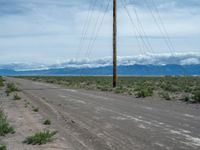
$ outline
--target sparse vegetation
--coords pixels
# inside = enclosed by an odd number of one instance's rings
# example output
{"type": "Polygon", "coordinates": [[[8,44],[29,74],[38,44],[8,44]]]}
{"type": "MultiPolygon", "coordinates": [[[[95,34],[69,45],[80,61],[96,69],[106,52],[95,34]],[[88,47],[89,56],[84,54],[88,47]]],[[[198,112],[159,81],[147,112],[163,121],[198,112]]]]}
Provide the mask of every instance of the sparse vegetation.
{"type": "Polygon", "coordinates": [[[45,125],[51,125],[51,121],[48,119],[47,119],[42,123],[45,125]]]}
{"type": "Polygon", "coordinates": [[[48,131],[45,131],[37,133],[32,136],[28,137],[24,140],[24,143],[34,145],[38,145],[47,144],[45,143],[50,142],[57,133],[57,131],[52,132],[48,131]]]}
{"type": "Polygon", "coordinates": [[[39,112],[39,108],[37,107],[33,107],[33,111],[35,112],[39,112]]]}
{"type": "Polygon", "coordinates": [[[5,136],[7,134],[12,133],[13,135],[14,131],[13,127],[10,126],[8,122],[7,117],[4,113],[4,112],[0,110],[0,136],[5,136]]]}
{"type": "Polygon", "coordinates": [[[14,83],[7,83],[6,93],[8,97],[12,92],[14,92],[19,91],[17,87],[16,87],[14,83]]]}
{"type": "Polygon", "coordinates": [[[148,97],[153,95],[153,89],[152,88],[148,88],[140,87],[135,90],[136,92],[136,97],[141,98],[143,98],[148,97]]]}
{"type": "Polygon", "coordinates": [[[132,95],[136,97],[147,97],[151,96],[158,95],[163,99],[170,100],[184,100],[187,94],[188,95],[193,95],[192,97],[188,97],[190,98],[188,102],[192,102],[193,101],[197,103],[199,103],[198,93],[200,85],[200,77],[173,77],[167,76],[165,77],[119,77],[118,82],[118,87],[116,88],[112,88],[112,78],[110,77],[26,77],[24,78],[30,79],[36,81],[58,84],[65,86],[69,88],[83,88],[91,90],[106,91],[113,92],[121,94],[132,95]]]}
{"type": "Polygon", "coordinates": [[[18,94],[14,94],[13,99],[14,100],[21,100],[21,98],[18,94]]]}
{"type": "Polygon", "coordinates": [[[193,93],[192,99],[194,103],[200,103],[200,90],[198,90],[194,92],[193,93]]]}
{"type": "Polygon", "coordinates": [[[0,87],[3,87],[4,85],[3,81],[4,83],[4,81],[2,77],[0,75],[0,87]]]}
{"type": "Polygon", "coordinates": [[[6,146],[0,145],[0,150],[7,150],[6,146]]]}
{"type": "Polygon", "coordinates": [[[24,107],[27,108],[30,104],[31,103],[26,100],[24,100],[25,104],[24,102],[24,107]]]}
{"type": "Polygon", "coordinates": [[[171,100],[172,100],[172,99],[169,93],[167,92],[163,92],[159,93],[160,97],[164,99],[165,100],[169,100],[167,101],[171,100]]]}

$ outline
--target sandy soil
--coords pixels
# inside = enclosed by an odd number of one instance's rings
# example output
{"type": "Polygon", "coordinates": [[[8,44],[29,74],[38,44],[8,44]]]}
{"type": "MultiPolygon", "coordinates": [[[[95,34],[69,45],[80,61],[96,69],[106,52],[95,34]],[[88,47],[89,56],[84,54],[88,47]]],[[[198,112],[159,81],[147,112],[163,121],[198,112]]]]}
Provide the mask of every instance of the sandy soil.
{"type": "Polygon", "coordinates": [[[151,150],[199,150],[200,146],[200,132],[199,128],[200,124],[200,105],[190,105],[173,101],[159,101],[153,98],[141,99],[137,99],[132,97],[103,92],[99,92],[74,89],[68,89],[55,85],[49,84],[14,78],[6,78],[7,81],[15,83],[23,91],[18,94],[23,98],[19,101],[13,101],[12,96],[6,97],[2,92],[0,100],[4,110],[7,114],[11,123],[17,132],[13,135],[9,135],[1,139],[9,148],[9,150],[26,150],[30,149],[39,150],[37,149],[46,150],[57,150],[61,149],[70,150],[151,150]],[[28,136],[44,129],[54,130],[58,131],[57,137],[52,142],[42,146],[32,146],[23,144],[22,141],[28,136]],[[42,125],[44,119],[49,118],[53,124],[49,127],[42,125]],[[39,108],[39,112],[32,112],[32,105],[39,108]],[[29,107],[25,107],[28,101],[31,105],[29,107]]]}
{"type": "Polygon", "coordinates": [[[31,102],[23,93],[19,92],[18,93],[22,99],[20,100],[13,100],[13,95],[14,93],[7,97],[3,89],[1,89],[0,92],[0,106],[6,114],[10,123],[14,128],[15,130],[15,134],[10,134],[4,137],[0,137],[1,144],[2,144],[6,145],[8,150],[55,150],[70,149],[66,144],[65,139],[60,136],[59,133],[56,136],[53,140],[53,141],[45,145],[40,145],[42,146],[36,145],[35,146],[24,144],[23,142],[25,138],[32,135],[37,132],[39,132],[45,130],[55,131],[56,129],[51,126],[52,125],[49,126],[43,125],[43,121],[47,118],[43,117],[40,112],[34,112],[32,106],[37,107],[39,107],[36,105],[31,103],[31,102]]]}

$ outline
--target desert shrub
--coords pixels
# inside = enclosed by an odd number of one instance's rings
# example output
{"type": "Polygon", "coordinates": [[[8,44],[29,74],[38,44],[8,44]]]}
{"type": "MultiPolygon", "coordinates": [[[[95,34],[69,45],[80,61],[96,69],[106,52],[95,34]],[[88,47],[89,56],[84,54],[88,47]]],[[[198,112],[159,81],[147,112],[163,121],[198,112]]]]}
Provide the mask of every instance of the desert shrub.
{"type": "Polygon", "coordinates": [[[169,93],[167,92],[163,92],[159,93],[160,97],[166,100],[171,100],[172,99],[169,93]]]}
{"type": "Polygon", "coordinates": [[[176,92],[181,91],[180,87],[177,87],[179,86],[172,84],[174,83],[167,83],[169,82],[162,84],[161,87],[164,91],[172,92],[176,92]]]}
{"type": "Polygon", "coordinates": [[[184,96],[182,100],[185,102],[189,102],[191,100],[189,96],[184,96]]]}
{"type": "Polygon", "coordinates": [[[4,81],[2,77],[0,77],[0,87],[3,87],[4,85],[3,81],[4,81]]]}
{"type": "Polygon", "coordinates": [[[40,111],[39,110],[39,108],[37,107],[33,107],[33,111],[36,112],[40,111]]]}
{"type": "Polygon", "coordinates": [[[0,145],[0,150],[7,150],[6,146],[4,146],[0,145]]]}
{"type": "MultiPolygon", "coordinates": [[[[146,93],[151,93],[155,91],[155,93],[159,93],[161,91],[165,92],[164,93],[164,99],[168,99],[166,100],[172,99],[170,95],[171,94],[173,94],[173,99],[178,100],[183,100],[184,97],[179,97],[182,95],[184,96],[185,93],[190,94],[195,92],[193,91],[198,91],[196,87],[200,87],[200,77],[172,77],[168,76],[164,77],[119,77],[118,80],[118,87],[116,88],[112,88],[112,77],[107,76],[107,77],[103,76],[93,77],[88,76],[86,77],[25,77],[25,78],[41,82],[46,82],[63,85],[67,87],[74,88],[82,88],[91,90],[108,91],[119,93],[123,93],[131,95],[136,94],[136,96],[142,97],[146,97],[146,95],[152,95],[146,93]]],[[[189,100],[193,100],[192,96],[189,100]]],[[[194,96],[194,99],[197,99],[196,96],[194,96]]],[[[192,94],[195,95],[197,94],[192,94]]]]}
{"type": "Polygon", "coordinates": [[[120,86],[114,89],[115,94],[116,93],[123,93],[127,92],[127,89],[122,86],[120,86]]]}
{"type": "Polygon", "coordinates": [[[47,119],[42,123],[45,125],[51,125],[51,121],[48,119],[47,119]]]}
{"type": "Polygon", "coordinates": [[[184,92],[189,93],[193,91],[192,87],[189,86],[184,88],[184,92]]]}
{"type": "Polygon", "coordinates": [[[7,117],[4,113],[4,112],[0,110],[0,136],[5,136],[5,135],[10,133],[14,133],[14,131],[13,127],[10,126],[8,122],[7,117]]]}
{"type": "Polygon", "coordinates": [[[16,93],[13,97],[13,100],[21,100],[21,97],[17,94],[16,93]]]}
{"type": "Polygon", "coordinates": [[[97,89],[101,91],[112,91],[112,90],[111,86],[105,85],[106,86],[97,85],[97,89]]]}
{"type": "Polygon", "coordinates": [[[148,97],[153,95],[153,89],[149,88],[139,88],[141,89],[137,89],[136,92],[136,97],[139,98],[143,98],[148,97]]]}
{"type": "Polygon", "coordinates": [[[39,132],[33,135],[34,136],[27,137],[24,141],[24,143],[34,145],[39,145],[46,144],[46,143],[51,141],[54,136],[56,135],[57,131],[52,132],[48,131],[42,131],[44,132],[39,132]]]}
{"type": "Polygon", "coordinates": [[[16,87],[14,83],[8,83],[7,85],[6,92],[7,96],[11,95],[9,94],[13,92],[19,91],[17,87],[16,87]]]}
{"type": "Polygon", "coordinates": [[[194,103],[200,103],[200,90],[193,92],[193,94],[192,99],[194,103]]]}

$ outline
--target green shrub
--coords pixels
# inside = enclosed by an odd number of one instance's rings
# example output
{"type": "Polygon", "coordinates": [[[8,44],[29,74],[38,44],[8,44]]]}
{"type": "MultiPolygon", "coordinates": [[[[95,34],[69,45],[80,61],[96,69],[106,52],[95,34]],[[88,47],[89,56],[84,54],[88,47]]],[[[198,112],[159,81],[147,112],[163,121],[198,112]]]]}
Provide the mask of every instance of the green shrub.
{"type": "Polygon", "coordinates": [[[32,136],[28,137],[24,140],[24,143],[34,145],[39,145],[46,144],[46,143],[51,141],[54,136],[56,135],[57,131],[52,132],[48,131],[45,131],[37,133],[32,136]]]}
{"type": "Polygon", "coordinates": [[[14,83],[9,83],[7,84],[6,93],[8,97],[12,92],[14,92],[19,91],[17,87],[16,87],[14,83]]]}
{"type": "Polygon", "coordinates": [[[3,112],[4,111],[0,111],[0,136],[5,136],[7,134],[12,133],[13,135],[14,131],[13,127],[10,126],[7,120],[7,118],[3,112]]]}
{"type": "Polygon", "coordinates": [[[138,98],[143,98],[148,97],[153,95],[153,90],[149,88],[140,88],[142,89],[137,89],[136,96],[138,98]]]}
{"type": "Polygon", "coordinates": [[[4,146],[0,145],[0,150],[7,150],[6,146],[4,146]]]}
{"type": "Polygon", "coordinates": [[[128,90],[121,86],[116,88],[115,88],[114,92],[119,94],[120,93],[124,93],[128,90]]]}
{"type": "Polygon", "coordinates": [[[192,99],[194,103],[200,103],[200,90],[198,91],[193,92],[193,94],[192,99]]]}
{"type": "MultiPolygon", "coordinates": [[[[200,87],[200,77],[172,77],[168,76],[164,77],[119,77],[118,80],[118,84],[117,88],[112,88],[112,77],[106,76],[107,77],[103,76],[94,77],[90,76],[84,77],[51,77],[47,76],[49,77],[22,77],[25,78],[30,79],[36,81],[43,82],[47,82],[55,84],[60,84],[66,87],[66,86],[72,88],[81,88],[93,90],[104,91],[110,91],[112,92],[132,95],[136,94],[136,96],[141,97],[145,97],[148,95],[152,95],[152,94],[152,92],[159,93],[160,91],[167,92],[163,97],[168,100],[173,98],[175,100],[183,100],[185,95],[184,96],[185,93],[190,94],[195,91],[200,90],[198,87],[200,87]],[[173,97],[172,97],[168,94],[173,94],[173,97]],[[145,94],[147,93],[151,93],[151,94],[145,94]]],[[[190,100],[196,101],[196,96],[194,96],[194,100],[191,95],[190,100]]]]}
{"type": "Polygon", "coordinates": [[[171,100],[171,97],[169,93],[167,92],[163,92],[161,93],[160,94],[161,98],[165,99],[166,100],[171,100]]]}
{"type": "Polygon", "coordinates": [[[48,119],[47,119],[42,123],[45,125],[51,125],[51,121],[48,119]]]}
{"type": "Polygon", "coordinates": [[[4,83],[4,81],[2,77],[0,77],[0,87],[3,87],[4,85],[3,81],[4,83]]]}
{"type": "Polygon", "coordinates": [[[190,100],[191,100],[189,96],[185,96],[184,98],[183,96],[183,101],[186,102],[190,102],[190,100]]]}
{"type": "Polygon", "coordinates": [[[33,108],[34,113],[35,112],[38,112],[39,110],[38,106],[37,108],[33,108]]]}
{"type": "Polygon", "coordinates": [[[13,100],[21,100],[21,97],[17,94],[16,93],[13,97],[13,100]]]}

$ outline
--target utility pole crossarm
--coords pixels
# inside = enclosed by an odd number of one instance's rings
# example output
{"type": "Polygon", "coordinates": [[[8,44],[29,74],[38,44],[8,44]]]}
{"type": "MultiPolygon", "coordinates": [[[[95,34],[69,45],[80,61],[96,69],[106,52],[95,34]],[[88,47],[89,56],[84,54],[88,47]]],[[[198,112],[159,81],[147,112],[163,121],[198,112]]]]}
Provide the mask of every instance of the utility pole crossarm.
{"type": "Polygon", "coordinates": [[[116,87],[117,85],[117,0],[113,0],[113,87],[116,87]]]}

